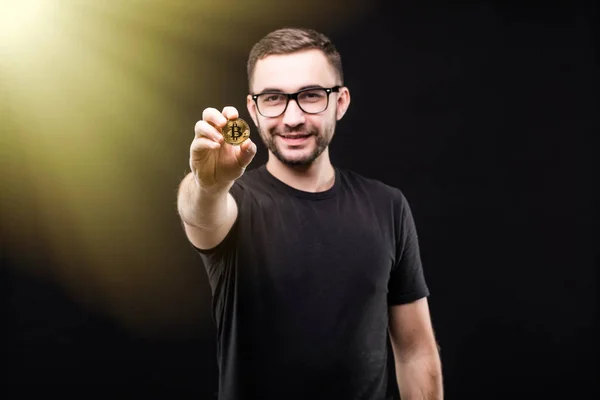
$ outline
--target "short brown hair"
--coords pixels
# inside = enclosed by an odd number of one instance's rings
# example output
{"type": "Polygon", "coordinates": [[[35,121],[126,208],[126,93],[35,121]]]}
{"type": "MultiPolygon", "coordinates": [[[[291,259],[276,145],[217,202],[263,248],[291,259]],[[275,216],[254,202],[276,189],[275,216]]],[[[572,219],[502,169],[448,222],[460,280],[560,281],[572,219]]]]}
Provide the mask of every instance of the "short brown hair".
{"type": "Polygon", "coordinates": [[[323,34],[312,29],[300,28],[282,28],[269,33],[252,47],[247,64],[248,82],[251,91],[252,85],[253,75],[257,61],[267,56],[277,54],[288,54],[303,50],[313,49],[317,49],[322,51],[338,75],[340,85],[343,85],[343,74],[341,57],[331,40],[323,34]]]}

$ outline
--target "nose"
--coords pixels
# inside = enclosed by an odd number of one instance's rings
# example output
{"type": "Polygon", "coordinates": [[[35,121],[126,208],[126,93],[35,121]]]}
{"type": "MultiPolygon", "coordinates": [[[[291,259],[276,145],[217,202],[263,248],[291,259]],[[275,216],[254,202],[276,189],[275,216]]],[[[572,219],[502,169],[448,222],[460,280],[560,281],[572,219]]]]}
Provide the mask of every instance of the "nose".
{"type": "Polygon", "coordinates": [[[286,110],[283,115],[283,123],[288,126],[295,127],[304,123],[305,121],[305,115],[298,105],[296,100],[290,99],[286,110]]]}

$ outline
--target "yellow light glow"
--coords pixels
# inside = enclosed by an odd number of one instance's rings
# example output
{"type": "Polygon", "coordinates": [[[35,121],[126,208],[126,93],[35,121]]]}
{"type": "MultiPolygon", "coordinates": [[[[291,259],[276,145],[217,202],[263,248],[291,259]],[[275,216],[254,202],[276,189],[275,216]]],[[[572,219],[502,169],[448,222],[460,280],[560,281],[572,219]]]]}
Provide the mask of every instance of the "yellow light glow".
{"type": "Polygon", "coordinates": [[[26,37],[35,31],[37,26],[43,21],[44,10],[47,9],[49,2],[46,0],[0,0],[0,41],[11,41],[18,38],[26,37]]]}
{"type": "Polygon", "coordinates": [[[188,245],[176,214],[175,199],[177,185],[188,168],[189,146],[193,137],[193,128],[204,107],[234,105],[244,114],[247,84],[245,66],[250,45],[269,30],[279,26],[305,25],[337,31],[366,15],[374,3],[361,0],[304,0],[300,2],[283,2],[276,0],[0,0],[0,171],[0,230],[17,262],[12,268],[27,269],[28,274],[48,277],[62,287],[72,299],[111,317],[128,329],[144,335],[195,334],[210,317],[200,318],[204,306],[210,303],[210,289],[198,258],[188,245]]]}

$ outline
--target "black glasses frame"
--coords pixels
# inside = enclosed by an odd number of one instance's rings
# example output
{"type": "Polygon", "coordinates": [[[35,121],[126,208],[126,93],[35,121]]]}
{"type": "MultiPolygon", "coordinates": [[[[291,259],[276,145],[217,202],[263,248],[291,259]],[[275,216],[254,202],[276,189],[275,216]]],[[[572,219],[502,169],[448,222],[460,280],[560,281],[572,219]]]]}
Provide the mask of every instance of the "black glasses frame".
{"type": "Polygon", "coordinates": [[[252,94],[251,96],[254,101],[258,111],[260,114],[267,118],[275,118],[280,116],[286,112],[290,100],[295,100],[297,105],[304,113],[311,114],[318,114],[328,109],[329,101],[329,95],[334,92],[339,92],[342,86],[333,86],[335,87],[327,88],[317,87],[307,88],[294,93],[285,93],[274,91],[269,91],[256,94],[252,94]],[[309,112],[304,110],[298,101],[298,97],[300,94],[312,90],[324,90],[327,94],[327,103],[324,109],[318,112],[309,112]],[[267,116],[261,113],[258,103],[258,97],[266,94],[275,94],[282,95],[286,96],[286,103],[284,108],[280,114],[273,116],[267,116]]]}

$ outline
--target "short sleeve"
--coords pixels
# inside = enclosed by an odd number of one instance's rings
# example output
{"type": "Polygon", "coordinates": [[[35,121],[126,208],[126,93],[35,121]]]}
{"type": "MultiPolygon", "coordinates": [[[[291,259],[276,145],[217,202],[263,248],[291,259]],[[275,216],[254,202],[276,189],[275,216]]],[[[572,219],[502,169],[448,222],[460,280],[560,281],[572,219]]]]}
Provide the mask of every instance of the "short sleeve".
{"type": "Polygon", "coordinates": [[[412,213],[408,202],[404,195],[400,193],[394,206],[395,230],[396,239],[395,260],[390,276],[388,284],[388,305],[393,306],[411,302],[430,295],[425,279],[420,254],[418,237],[416,228],[412,213]]]}

